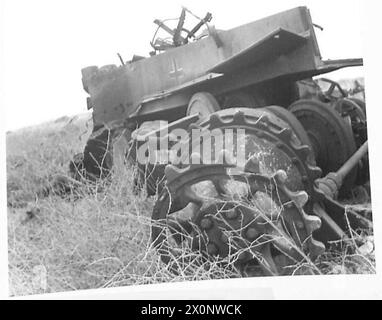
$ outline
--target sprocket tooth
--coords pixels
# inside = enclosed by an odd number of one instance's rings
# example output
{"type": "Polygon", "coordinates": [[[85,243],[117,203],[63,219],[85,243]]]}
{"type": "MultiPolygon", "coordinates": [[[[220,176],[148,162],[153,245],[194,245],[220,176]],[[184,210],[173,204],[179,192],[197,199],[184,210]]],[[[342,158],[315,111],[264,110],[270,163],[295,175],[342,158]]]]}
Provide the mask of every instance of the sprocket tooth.
{"type": "Polygon", "coordinates": [[[222,124],[223,123],[219,114],[213,113],[210,116],[209,120],[210,128],[211,129],[219,128],[222,124]]]}
{"type": "Polygon", "coordinates": [[[242,124],[246,123],[245,115],[243,111],[239,110],[238,111],[237,110],[233,116],[233,122],[237,124],[242,124]]]}
{"type": "Polygon", "coordinates": [[[319,256],[324,253],[326,249],[325,245],[321,242],[317,241],[312,238],[309,239],[308,245],[310,254],[313,259],[317,258],[319,256]]]}
{"type": "Polygon", "coordinates": [[[245,163],[244,171],[248,173],[253,173],[255,174],[260,173],[260,164],[258,159],[254,157],[251,157],[251,158],[247,160],[246,165],[245,163]]]}
{"type": "Polygon", "coordinates": [[[303,257],[301,255],[293,244],[287,239],[287,235],[281,235],[278,231],[274,231],[270,233],[273,237],[273,241],[272,241],[275,247],[281,252],[291,259],[294,260],[295,263],[299,263],[303,257]]]}
{"type": "Polygon", "coordinates": [[[268,115],[265,114],[263,115],[259,118],[260,123],[261,121],[267,128],[270,124],[270,119],[268,115]]]}
{"type": "Polygon", "coordinates": [[[309,198],[308,194],[304,191],[300,191],[300,192],[293,193],[291,196],[291,198],[296,205],[301,208],[303,208],[307,202],[308,202],[309,198]]]}
{"type": "Polygon", "coordinates": [[[313,181],[322,177],[322,171],[319,167],[309,166],[308,167],[308,171],[309,169],[310,176],[313,181]]]}
{"type": "Polygon", "coordinates": [[[304,145],[302,146],[298,146],[300,147],[296,148],[296,153],[298,154],[299,158],[306,162],[308,158],[311,153],[311,150],[309,146],[304,145]]]}
{"type": "Polygon", "coordinates": [[[288,178],[287,173],[283,170],[278,170],[273,176],[274,179],[282,185],[286,185],[284,184],[286,183],[288,178]]]}
{"type": "Polygon", "coordinates": [[[319,229],[321,229],[320,228],[322,224],[321,219],[318,217],[304,214],[303,219],[308,233],[311,234],[315,231],[319,229]]]}
{"type": "MultiPolygon", "coordinates": [[[[286,183],[288,179],[286,172],[282,170],[278,170],[273,176],[273,177],[283,191],[293,202],[298,207],[302,209],[306,204],[309,200],[309,196],[307,192],[303,191],[294,192],[287,188],[286,183]]],[[[304,180],[304,176],[302,179],[304,180]]]]}

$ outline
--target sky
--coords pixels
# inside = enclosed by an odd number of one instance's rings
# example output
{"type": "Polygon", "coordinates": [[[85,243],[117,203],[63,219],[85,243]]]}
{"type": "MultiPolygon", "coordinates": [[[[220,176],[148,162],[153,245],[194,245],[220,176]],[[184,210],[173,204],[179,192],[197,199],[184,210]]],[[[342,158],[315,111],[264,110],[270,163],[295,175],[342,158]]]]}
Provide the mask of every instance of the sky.
{"type": "MultiPolygon", "coordinates": [[[[116,0],[67,0],[63,1],[35,0],[31,1],[6,0],[2,2],[1,32],[2,50],[0,57],[2,62],[1,107],[5,115],[5,130],[13,130],[51,120],[66,115],[73,115],[86,112],[86,94],[83,90],[81,80],[81,68],[92,65],[120,64],[116,52],[123,56],[124,60],[128,60],[135,54],[147,56],[151,48],[149,44],[155,30],[154,19],[174,18],[179,16],[182,4],[202,18],[208,10],[213,16],[212,23],[219,29],[229,29],[302,4],[309,7],[314,23],[324,26],[324,31],[316,31],[322,55],[324,59],[354,58],[363,56],[361,32],[362,28],[361,9],[362,4],[360,0],[304,0],[270,0],[266,1],[244,0],[228,1],[184,0],[138,1],[116,0]]],[[[363,75],[363,68],[354,68],[332,74],[330,78],[337,79],[363,75]]]]}

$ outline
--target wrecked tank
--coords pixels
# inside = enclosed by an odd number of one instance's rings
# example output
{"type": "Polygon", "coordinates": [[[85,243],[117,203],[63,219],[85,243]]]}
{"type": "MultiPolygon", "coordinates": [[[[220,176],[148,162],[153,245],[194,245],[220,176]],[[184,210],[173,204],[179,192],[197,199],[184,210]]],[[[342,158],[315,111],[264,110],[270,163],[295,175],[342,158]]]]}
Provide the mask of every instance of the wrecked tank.
{"type": "MultiPolygon", "coordinates": [[[[322,60],[309,10],[305,7],[298,7],[225,31],[216,29],[211,23],[212,14],[200,18],[184,7],[174,29],[165,21],[155,20],[158,29],[150,43],[153,49],[149,57],[135,56],[128,62],[120,58],[121,65],[93,66],[82,69],[83,88],[88,94],[87,107],[93,111],[93,132],[82,154],[72,161],[71,170],[77,176],[92,180],[102,179],[111,175],[116,161],[137,163],[139,169],[135,181],[137,188],[146,187],[148,196],[157,195],[157,200],[152,215],[152,241],[163,261],[176,267],[180,251],[188,250],[200,252],[205,256],[232,262],[244,270],[250,264],[266,275],[291,274],[293,267],[307,259],[313,260],[324,252],[326,243],[348,237],[349,228],[369,227],[371,222],[352,210],[346,210],[337,199],[349,196],[354,188],[368,182],[367,135],[366,108],[364,101],[352,98],[335,82],[328,80],[329,88],[324,92],[312,78],[346,67],[362,66],[362,59],[322,60]],[[193,135],[195,131],[212,146],[207,153],[197,150],[193,135]],[[218,146],[216,136],[207,136],[213,130],[232,133],[230,141],[218,146]],[[185,28],[186,15],[192,15],[199,22],[190,30],[185,28]],[[143,147],[146,162],[138,161],[143,147]],[[159,38],[158,31],[167,33],[166,38],[159,38]],[[157,149],[166,156],[159,158],[157,149]],[[236,161],[240,152],[242,160],[236,161]]],[[[315,273],[314,268],[302,268],[304,273],[315,273]]]]}

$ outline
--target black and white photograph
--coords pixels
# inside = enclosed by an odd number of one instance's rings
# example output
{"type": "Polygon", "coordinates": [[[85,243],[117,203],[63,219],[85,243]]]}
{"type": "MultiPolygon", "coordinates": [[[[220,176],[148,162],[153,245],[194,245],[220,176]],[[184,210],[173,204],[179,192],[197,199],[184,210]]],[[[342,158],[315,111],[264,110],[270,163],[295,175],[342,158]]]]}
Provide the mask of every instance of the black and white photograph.
{"type": "MultiPolygon", "coordinates": [[[[366,70],[363,6],[367,1],[354,0],[342,1],[175,1],[27,1],[17,0],[2,2],[1,65],[1,128],[4,133],[4,194],[1,211],[2,245],[6,253],[7,295],[12,298],[38,296],[95,289],[94,294],[112,288],[145,288],[165,284],[217,283],[229,286],[236,279],[271,288],[287,278],[291,287],[306,280],[344,283],[348,277],[377,277],[375,216],[373,192],[377,178],[372,174],[369,150],[377,149],[378,136],[369,144],[368,119],[379,106],[369,99],[369,80],[366,70]]],[[[260,290],[247,298],[262,298],[260,290]]]]}

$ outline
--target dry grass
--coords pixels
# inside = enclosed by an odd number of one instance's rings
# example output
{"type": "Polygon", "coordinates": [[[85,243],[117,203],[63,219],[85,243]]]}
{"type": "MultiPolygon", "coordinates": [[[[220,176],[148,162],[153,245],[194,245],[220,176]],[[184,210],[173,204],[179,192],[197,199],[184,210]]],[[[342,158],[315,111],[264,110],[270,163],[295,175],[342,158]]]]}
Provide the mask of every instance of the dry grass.
{"type": "MultiPolygon", "coordinates": [[[[70,194],[63,198],[55,195],[39,199],[35,194],[54,180],[56,174],[66,174],[69,161],[75,153],[82,151],[91,127],[86,119],[71,120],[64,118],[57,122],[8,134],[7,145],[9,263],[10,295],[22,295],[104,287],[178,281],[231,278],[240,276],[240,272],[230,265],[225,266],[213,261],[208,261],[196,254],[185,250],[182,258],[187,259],[188,263],[175,275],[160,260],[150,241],[150,216],[155,199],[146,197],[144,193],[135,195],[133,191],[132,176],[132,168],[127,167],[108,184],[93,186],[82,186],[78,191],[82,196],[70,194]],[[46,283],[43,283],[42,274],[46,274],[46,283]]],[[[350,243],[340,243],[341,250],[330,250],[318,259],[315,266],[324,274],[353,273],[375,273],[375,263],[372,250],[365,250],[364,243],[372,242],[369,232],[360,236],[356,234],[350,243]],[[362,248],[355,251],[355,246],[362,248]]]]}
{"type": "Polygon", "coordinates": [[[62,126],[54,124],[9,134],[7,139],[8,207],[9,261],[10,295],[22,295],[114,286],[146,284],[162,282],[226,278],[238,275],[217,265],[210,267],[208,272],[197,263],[199,256],[191,257],[196,263],[175,276],[161,262],[155,251],[151,246],[150,235],[150,217],[154,201],[143,194],[133,195],[132,168],[128,167],[109,184],[93,186],[83,186],[77,192],[83,196],[77,197],[74,193],[63,198],[55,195],[39,199],[35,195],[54,180],[55,174],[66,174],[68,162],[75,153],[82,151],[89,133],[82,122],[62,126]],[[38,276],[45,271],[47,275],[47,287],[43,289],[38,276]]]}

